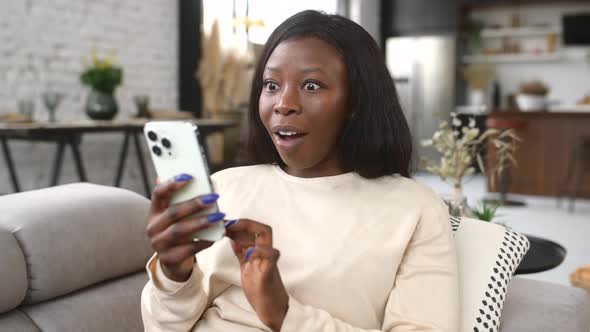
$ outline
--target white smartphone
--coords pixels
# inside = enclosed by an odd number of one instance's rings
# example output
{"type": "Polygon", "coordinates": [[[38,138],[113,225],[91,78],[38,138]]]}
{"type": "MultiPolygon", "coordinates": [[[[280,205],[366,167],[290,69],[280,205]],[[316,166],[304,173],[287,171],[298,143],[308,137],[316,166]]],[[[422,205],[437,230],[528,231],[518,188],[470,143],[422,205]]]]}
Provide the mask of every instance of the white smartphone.
{"type": "MultiPolygon", "coordinates": [[[[198,138],[199,132],[197,126],[188,122],[178,121],[155,121],[146,123],[144,127],[144,133],[158,177],[162,182],[184,173],[189,174],[194,178],[189,184],[174,194],[171,200],[171,205],[184,201],[189,200],[201,195],[208,194],[213,192],[209,171],[206,159],[198,138]]],[[[216,241],[222,238],[225,232],[224,222],[217,222],[206,229],[195,233],[195,238],[201,240],[216,241]]],[[[194,216],[200,216],[219,211],[216,204],[210,208],[194,216]]]]}

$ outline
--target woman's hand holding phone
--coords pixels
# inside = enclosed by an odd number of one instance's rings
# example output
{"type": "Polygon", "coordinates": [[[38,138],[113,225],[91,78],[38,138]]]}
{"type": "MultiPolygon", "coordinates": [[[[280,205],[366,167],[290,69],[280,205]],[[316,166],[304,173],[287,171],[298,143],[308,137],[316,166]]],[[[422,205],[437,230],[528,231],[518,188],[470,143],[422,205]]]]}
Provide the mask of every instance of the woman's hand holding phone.
{"type": "Polygon", "coordinates": [[[159,184],[153,192],[146,231],[154,251],[156,251],[164,274],[170,279],[179,282],[187,281],[190,276],[195,262],[195,254],[211,246],[213,242],[200,240],[195,242],[194,237],[195,232],[206,229],[219,222],[223,222],[224,214],[219,212],[197,217],[188,217],[205,210],[214,205],[219,196],[215,193],[200,196],[190,200],[171,205],[170,201],[173,194],[188,184],[194,178],[186,173],[177,176],[172,180],[159,184]]]}

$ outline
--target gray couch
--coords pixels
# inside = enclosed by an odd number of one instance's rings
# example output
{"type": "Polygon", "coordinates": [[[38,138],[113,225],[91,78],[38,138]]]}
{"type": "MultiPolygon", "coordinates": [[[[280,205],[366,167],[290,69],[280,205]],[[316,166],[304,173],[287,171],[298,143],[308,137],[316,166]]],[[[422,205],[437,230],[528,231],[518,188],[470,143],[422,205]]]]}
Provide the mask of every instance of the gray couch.
{"type": "MultiPolygon", "coordinates": [[[[151,254],[144,230],[149,201],[143,197],[125,190],[89,184],[74,184],[0,197],[0,331],[46,331],[141,331],[140,295],[147,278],[143,267],[151,254]]],[[[516,277],[511,284],[502,316],[502,332],[553,331],[589,332],[588,309],[590,300],[586,293],[578,289],[516,277]]]]}
{"type": "Polygon", "coordinates": [[[145,224],[149,203],[145,198],[125,190],[89,184],[74,184],[0,197],[0,331],[90,331],[143,331],[140,309],[140,293],[147,280],[144,267],[151,254],[149,243],[145,235],[145,224]]]}

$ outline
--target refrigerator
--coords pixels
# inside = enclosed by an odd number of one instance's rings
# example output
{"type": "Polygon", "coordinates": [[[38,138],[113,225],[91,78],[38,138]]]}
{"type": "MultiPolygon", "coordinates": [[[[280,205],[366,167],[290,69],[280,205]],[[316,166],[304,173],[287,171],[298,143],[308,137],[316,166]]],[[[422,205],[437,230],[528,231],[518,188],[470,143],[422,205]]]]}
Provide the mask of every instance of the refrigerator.
{"type": "Polygon", "coordinates": [[[431,138],[442,120],[447,120],[455,107],[456,62],[457,58],[456,52],[457,44],[455,35],[435,35],[431,36],[401,37],[386,38],[385,42],[387,67],[394,80],[402,108],[407,119],[414,141],[415,155],[416,161],[423,157],[436,158],[439,154],[431,147],[425,148],[421,146],[420,141],[431,138]]]}

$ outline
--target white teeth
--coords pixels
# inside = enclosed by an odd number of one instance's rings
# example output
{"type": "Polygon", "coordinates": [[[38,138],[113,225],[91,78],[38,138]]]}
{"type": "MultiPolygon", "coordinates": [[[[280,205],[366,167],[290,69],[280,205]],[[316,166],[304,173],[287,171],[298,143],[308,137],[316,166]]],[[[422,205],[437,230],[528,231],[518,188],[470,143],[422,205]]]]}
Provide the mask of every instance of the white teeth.
{"type": "Polygon", "coordinates": [[[287,136],[296,135],[297,133],[298,132],[290,131],[279,131],[279,134],[283,136],[287,136]]]}

